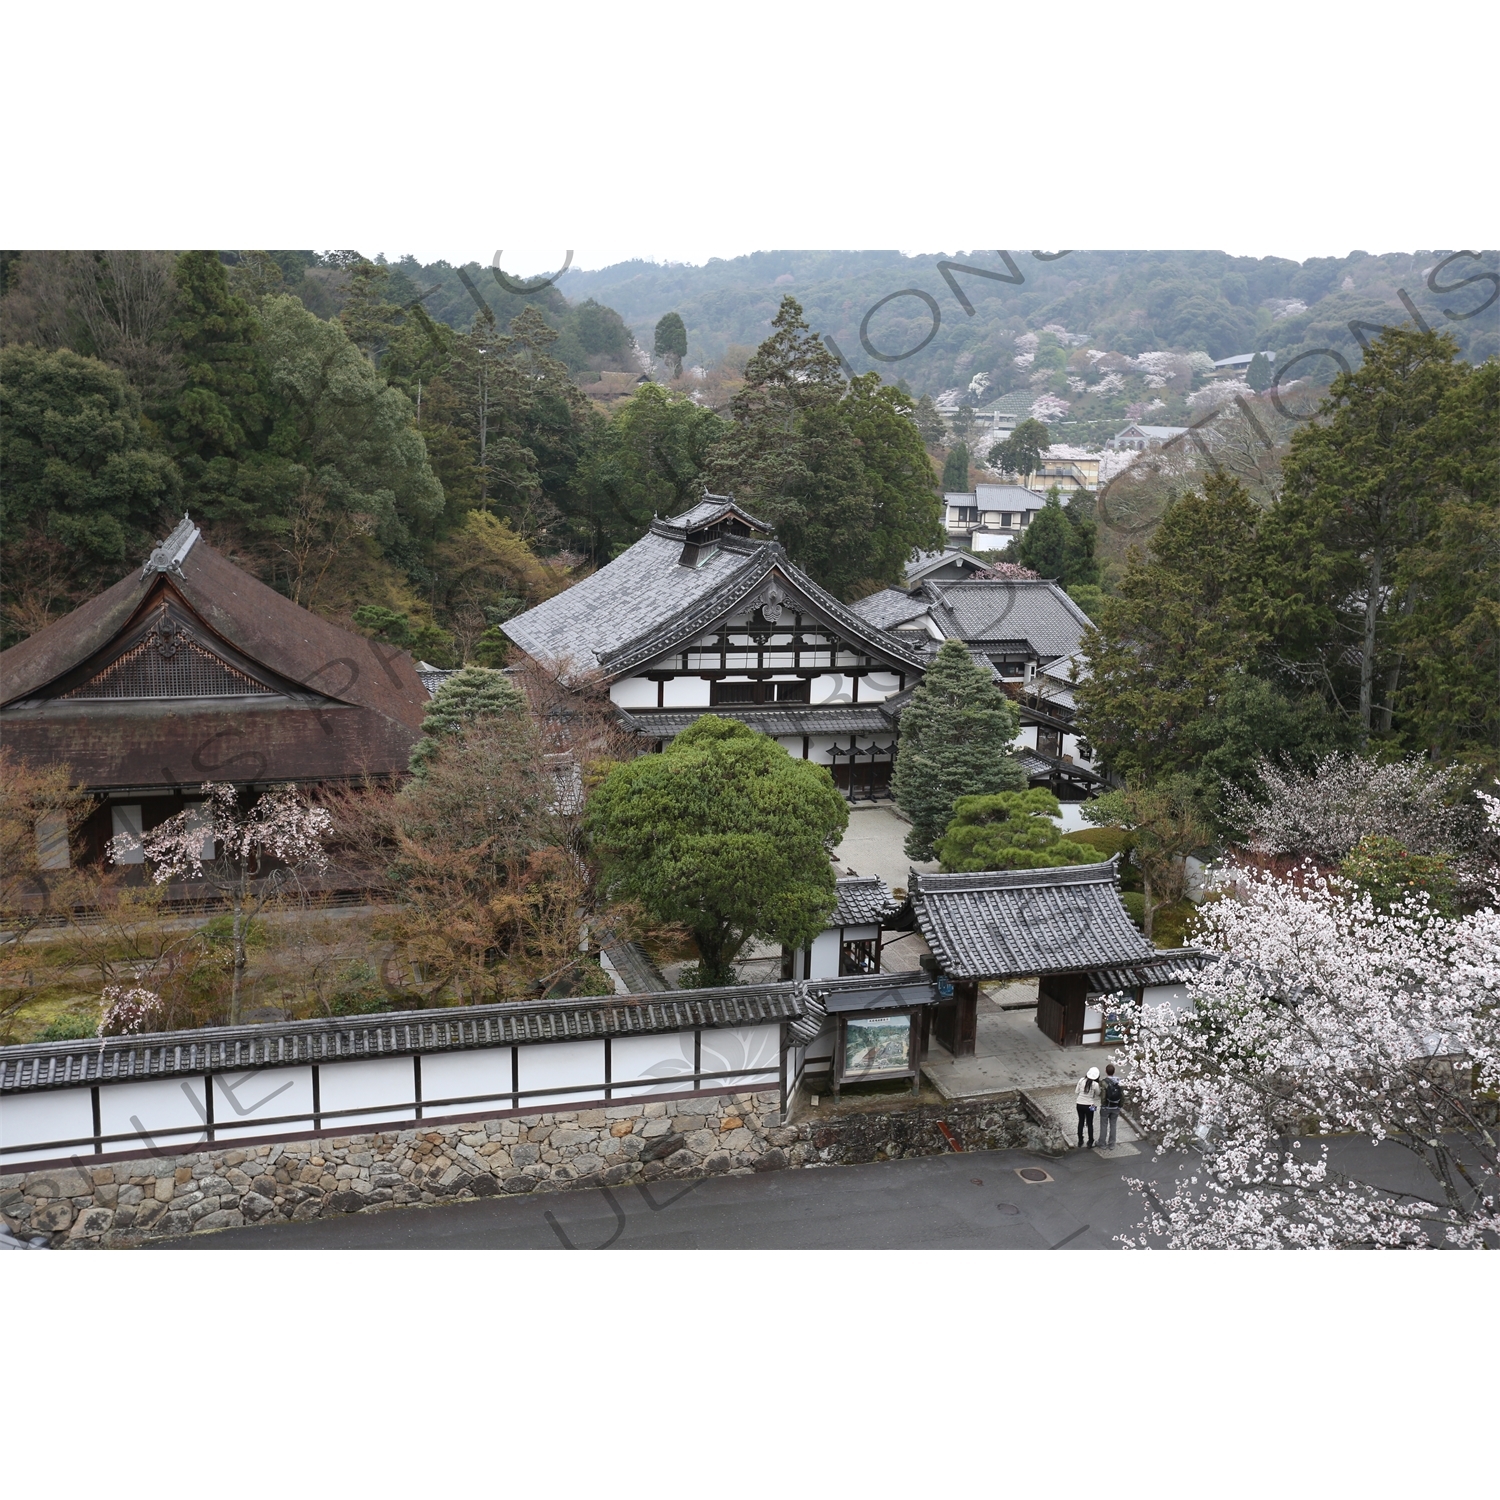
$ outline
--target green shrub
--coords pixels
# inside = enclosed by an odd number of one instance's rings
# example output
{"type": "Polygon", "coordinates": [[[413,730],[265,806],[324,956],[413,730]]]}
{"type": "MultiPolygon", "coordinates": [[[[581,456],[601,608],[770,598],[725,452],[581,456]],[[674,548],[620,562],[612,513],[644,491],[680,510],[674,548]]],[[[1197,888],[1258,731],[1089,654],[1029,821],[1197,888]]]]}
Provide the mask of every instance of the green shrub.
{"type": "Polygon", "coordinates": [[[1079,829],[1062,836],[1066,840],[1090,846],[1103,852],[1106,858],[1118,855],[1128,855],[1134,846],[1134,835],[1131,831],[1117,827],[1108,826],[1079,829]]]}
{"type": "Polygon", "coordinates": [[[1144,929],[1145,899],[1142,893],[1125,891],[1121,893],[1121,900],[1128,914],[1137,927],[1144,929]]]}
{"type": "MultiPolygon", "coordinates": [[[[198,933],[211,947],[227,947],[231,946],[233,931],[233,913],[226,912],[212,918],[198,929],[198,933]]],[[[244,931],[246,950],[266,948],[267,940],[265,925],[262,921],[252,919],[244,931]]]]}
{"type": "Polygon", "coordinates": [[[41,1032],[36,1040],[47,1042],[92,1038],[97,1035],[97,1021],[89,1017],[78,1015],[63,1015],[54,1018],[41,1032]]]}
{"type": "Polygon", "coordinates": [[[337,976],[329,1007],[332,1014],[339,1016],[371,1014],[387,1011],[393,1008],[392,1000],[380,984],[374,967],[364,959],[355,959],[345,966],[337,976]]]}
{"type": "Polygon", "coordinates": [[[1004,792],[988,795],[960,797],[954,805],[954,818],[934,846],[945,872],[1033,869],[1102,862],[1107,855],[1078,841],[1062,841],[1056,821],[1061,811],[1056,797],[1042,789],[1032,789],[1022,792],[1004,792]]]}

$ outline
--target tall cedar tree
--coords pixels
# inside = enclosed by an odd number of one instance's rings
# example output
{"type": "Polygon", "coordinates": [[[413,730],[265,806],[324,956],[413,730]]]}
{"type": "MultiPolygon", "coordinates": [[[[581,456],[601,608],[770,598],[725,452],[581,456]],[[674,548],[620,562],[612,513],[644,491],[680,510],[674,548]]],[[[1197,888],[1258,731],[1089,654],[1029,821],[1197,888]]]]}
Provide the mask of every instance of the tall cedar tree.
{"type": "Polygon", "coordinates": [[[944,491],[950,493],[968,492],[970,455],[967,445],[960,441],[950,450],[945,459],[941,479],[941,484],[944,491]]]}
{"type": "Polygon", "coordinates": [[[1293,583],[1276,623],[1287,654],[1323,679],[1342,710],[1355,712],[1362,740],[1391,734],[1395,707],[1410,667],[1400,641],[1422,599],[1409,565],[1428,550],[1444,489],[1439,476],[1456,468],[1446,443],[1455,433],[1453,398],[1474,373],[1456,362],[1457,343],[1447,334],[1388,328],[1371,346],[1359,368],[1336,378],[1314,421],[1296,431],[1283,467],[1284,488],[1267,533],[1293,583]]]}
{"type": "Polygon", "coordinates": [[[891,788],[897,804],[913,826],[904,843],[907,855],[922,861],[934,858],[934,843],[948,829],[958,798],[1025,790],[1028,778],[1010,748],[1019,728],[1019,712],[987,670],[977,665],[962,642],[950,639],[943,645],[903,713],[898,753],[891,788]]]}
{"type": "Polygon", "coordinates": [[[746,384],[732,402],[733,428],[709,455],[707,478],[714,490],[733,494],[774,527],[793,560],[822,585],[840,596],[865,591],[866,580],[899,581],[899,568],[914,549],[941,546],[940,508],[909,397],[869,376],[846,387],[839,363],[805,322],[798,302],[784,297],[770,336],[746,365],[746,384]]]}
{"type": "Polygon", "coordinates": [[[1135,551],[1115,597],[1106,600],[1101,620],[1083,636],[1090,673],[1077,687],[1079,727],[1114,773],[1150,779],[1172,771],[1190,771],[1203,749],[1202,726],[1235,676],[1251,666],[1266,636],[1259,622],[1259,513],[1235,479],[1213,474],[1200,494],[1189,494],[1170,509],[1150,539],[1147,559],[1135,551]]]}
{"type": "Polygon", "coordinates": [[[750,938],[768,939],[794,949],[806,946],[825,924],[836,903],[830,852],[848,824],[848,810],[825,767],[792,758],[773,740],[737,722],[706,714],[673,740],[661,754],[642,756],[612,768],[589,800],[585,826],[601,864],[603,888],[611,897],[633,900],[659,921],[685,927],[697,942],[704,985],[733,983],[733,961],[750,938]]]}

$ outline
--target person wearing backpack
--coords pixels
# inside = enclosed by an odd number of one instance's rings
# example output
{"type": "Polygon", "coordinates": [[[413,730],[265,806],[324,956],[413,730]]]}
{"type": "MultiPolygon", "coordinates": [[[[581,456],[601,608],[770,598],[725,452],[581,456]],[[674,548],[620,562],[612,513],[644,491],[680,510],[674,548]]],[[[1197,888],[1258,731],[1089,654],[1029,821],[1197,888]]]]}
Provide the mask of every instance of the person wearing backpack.
{"type": "Polygon", "coordinates": [[[1075,1099],[1078,1121],[1078,1148],[1084,1148],[1085,1127],[1087,1131],[1089,1149],[1094,1149],[1094,1115],[1101,1096],[1100,1074],[1097,1067],[1092,1067],[1078,1082],[1075,1088],[1075,1099]]]}
{"type": "Polygon", "coordinates": [[[1118,1119],[1123,1102],[1123,1085],[1116,1075],[1115,1065],[1111,1063],[1106,1066],[1106,1076],[1103,1082],[1100,1119],[1099,1144],[1101,1148],[1114,1147],[1118,1119]]]}

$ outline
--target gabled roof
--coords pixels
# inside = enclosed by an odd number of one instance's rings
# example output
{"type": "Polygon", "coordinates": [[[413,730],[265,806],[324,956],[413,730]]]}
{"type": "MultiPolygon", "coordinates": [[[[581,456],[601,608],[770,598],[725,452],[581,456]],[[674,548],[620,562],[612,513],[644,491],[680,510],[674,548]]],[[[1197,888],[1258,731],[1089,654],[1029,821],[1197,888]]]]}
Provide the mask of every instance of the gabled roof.
{"type": "Polygon", "coordinates": [[[1027,641],[1042,661],[1076,653],[1091,621],[1063,589],[1050,580],[977,580],[970,582],[922,585],[925,595],[940,611],[938,622],[950,634],[969,643],[1027,641]]]}
{"type": "Polygon", "coordinates": [[[664,524],[686,532],[706,527],[732,516],[753,529],[769,534],[774,530],[771,526],[755,517],[741,507],[730,497],[705,493],[703,499],[688,511],[667,520],[664,524]]]}
{"type": "Polygon", "coordinates": [[[1120,899],[1117,861],[1112,859],[1104,864],[1037,870],[930,875],[911,870],[908,889],[918,925],[944,973],[956,978],[999,979],[1095,970],[1153,959],[1156,952],[1133,924],[1120,899]]]}
{"type": "Polygon", "coordinates": [[[656,521],[647,534],[602,569],[557,596],[509,620],[500,628],[533,658],[619,676],[683,645],[741,606],[806,607],[876,655],[904,667],[920,669],[923,658],[906,643],[884,633],[817,585],[791,563],[780,543],[724,535],[697,550],[683,546],[687,532],[678,524],[656,521]]]}
{"type": "Polygon", "coordinates": [[[938,571],[955,568],[963,572],[978,572],[987,565],[972,553],[959,548],[949,548],[941,551],[921,553],[906,563],[904,571],[908,585],[916,583],[938,571]]]}
{"type": "Polygon", "coordinates": [[[924,596],[897,589],[884,589],[856,601],[851,607],[859,615],[877,628],[889,630],[928,614],[930,610],[930,601],[924,596]]]}
{"type": "Polygon", "coordinates": [[[199,537],[197,528],[185,518],[168,539],[154,550],[144,567],[128,574],[105,592],[0,655],[0,705],[31,698],[108,647],[165,590],[174,591],[209,631],[247,658],[320,697],[370,709],[419,730],[429,696],[408,653],[384,647],[312,614],[234,565],[199,537]]]}
{"type": "Polygon", "coordinates": [[[836,879],[837,905],[826,925],[830,928],[875,924],[879,924],[900,909],[901,904],[895,901],[888,886],[877,876],[849,876],[836,879]]]}

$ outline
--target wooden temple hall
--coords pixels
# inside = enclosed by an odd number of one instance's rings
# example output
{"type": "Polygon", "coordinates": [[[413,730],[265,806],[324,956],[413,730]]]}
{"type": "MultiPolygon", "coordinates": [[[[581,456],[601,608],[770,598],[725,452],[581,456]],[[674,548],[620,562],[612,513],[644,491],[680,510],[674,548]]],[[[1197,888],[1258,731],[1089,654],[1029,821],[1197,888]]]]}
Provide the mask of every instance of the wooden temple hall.
{"type": "Polygon", "coordinates": [[[900,708],[920,678],[929,653],[922,643],[901,640],[839,602],[793,565],[767,525],[726,497],[709,496],[679,517],[654,520],[647,534],[606,566],[570,589],[505,623],[502,628],[520,648],[558,674],[601,672],[623,720],[647,739],[665,743],[706,712],[736,718],[778,740],[792,755],[829,766],[836,785],[854,800],[888,795],[900,708]]]}
{"type": "Polygon", "coordinates": [[[1063,1046],[1096,1044],[1117,1038],[1108,1035],[1111,997],[1126,991],[1153,991],[1153,999],[1167,996],[1207,958],[1190,950],[1158,951],[1138,931],[1121,901],[1117,860],[1099,864],[1046,869],[954,874],[909,874],[910,915],[930,948],[940,996],[931,1016],[934,1037],[956,1057],[975,1053],[978,994],[980,983],[1039,978],[1038,1027],[1054,1042],[1063,1046]]]}
{"type": "MultiPolygon", "coordinates": [[[[75,783],[101,800],[72,855],[96,861],[113,834],[145,832],[194,802],[204,781],[233,781],[252,795],[276,783],[315,784],[404,774],[430,696],[408,655],[324,621],[241,570],[203,541],[197,527],[186,517],[144,563],[99,596],[0,655],[0,739],[12,755],[34,765],[68,765],[75,783]]],[[[71,857],[66,838],[42,850],[44,866],[65,867],[71,857]]]]}

